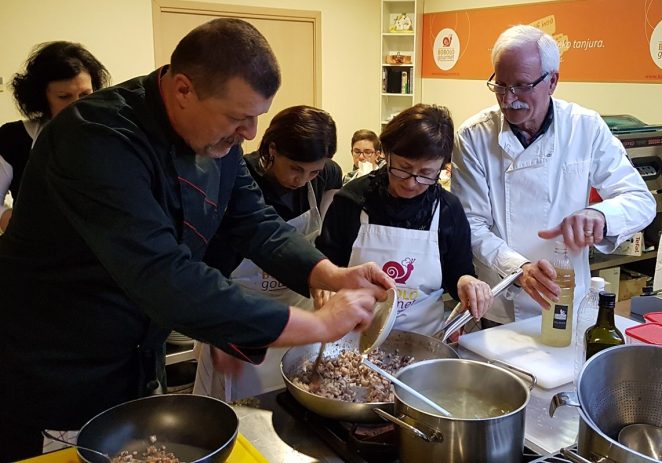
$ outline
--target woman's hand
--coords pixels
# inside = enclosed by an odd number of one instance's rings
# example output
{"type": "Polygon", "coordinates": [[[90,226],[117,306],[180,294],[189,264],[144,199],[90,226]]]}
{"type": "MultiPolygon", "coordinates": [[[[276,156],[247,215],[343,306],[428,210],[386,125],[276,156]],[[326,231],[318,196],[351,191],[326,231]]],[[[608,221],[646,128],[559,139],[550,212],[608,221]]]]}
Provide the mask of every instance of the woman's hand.
{"type": "Polygon", "coordinates": [[[458,281],[458,295],[463,306],[468,309],[476,320],[480,319],[489,309],[492,305],[493,301],[493,297],[490,286],[486,283],[470,275],[463,275],[458,281]]]}

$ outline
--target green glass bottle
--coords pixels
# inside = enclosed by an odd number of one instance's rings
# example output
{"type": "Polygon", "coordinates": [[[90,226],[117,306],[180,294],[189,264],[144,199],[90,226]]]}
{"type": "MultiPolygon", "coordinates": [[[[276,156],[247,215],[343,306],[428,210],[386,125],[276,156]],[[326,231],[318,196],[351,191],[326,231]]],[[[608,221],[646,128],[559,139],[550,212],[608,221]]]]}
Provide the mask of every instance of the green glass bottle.
{"type": "Polygon", "coordinates": [[[616,328],[614,317],[614,312],[616,301],[615,293],[601,292],[599,295],[599,309],[596,324],[586,330],[584,337],[586,349],[586,360],[602,350],[615,346],[624,344],[625,340],[623,334],[616,328]]]}

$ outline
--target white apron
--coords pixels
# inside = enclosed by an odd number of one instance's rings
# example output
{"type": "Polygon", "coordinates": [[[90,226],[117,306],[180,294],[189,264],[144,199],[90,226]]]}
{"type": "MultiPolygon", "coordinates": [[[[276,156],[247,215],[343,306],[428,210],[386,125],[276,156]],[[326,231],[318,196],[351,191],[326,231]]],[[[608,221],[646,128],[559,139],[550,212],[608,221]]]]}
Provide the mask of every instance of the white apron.
{"type": "MultiPolygon", "coordinates": [[[[263,362],[259,365],[245,363],[239,376],[231,378],[215,371],[212,364],[209,348],[204,345],[199,355],[194,390],[195,394],[209,395],[231,401],[257,395],[284,387],[280,371],[280,361],[288,348],[283,347],[269,348],[263,362]]],[[[298,307],[313,310],[313,301],[291,290],[263,271],[249,259],[244,259],[231,276],[232,281],[248,291],[298,307]]],[[[309,210],[287,222],[311,242],[320,234],[322,221],[312,186],[309,181],[307,185],[309,210]]]]}
{"type": "Polygon", "coordinates": [[[438,242],[439,204],[436,204],[430,230],[416,230],[370,224],[366,212],[362,210],[360,218],[361,225],[350,256],[349,266],[374,261],[396,281],[398,297],[398,312],[394,329],[417,332],[428,335],[434,334],[441,328],[443,320],[442,283],[442,274],[438,242]]]}

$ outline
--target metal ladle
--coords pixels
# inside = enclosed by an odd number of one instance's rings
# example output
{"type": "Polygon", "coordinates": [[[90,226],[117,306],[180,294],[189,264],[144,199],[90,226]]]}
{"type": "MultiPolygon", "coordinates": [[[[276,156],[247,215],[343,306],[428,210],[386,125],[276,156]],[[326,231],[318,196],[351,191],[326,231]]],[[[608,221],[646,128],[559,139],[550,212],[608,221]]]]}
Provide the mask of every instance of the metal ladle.
{"type": "Polygon", "coordinates": [[[412,395],[425,403],[436,411],[447,417],[451,417],[451,413],[441,406],[424,395],[414,389],[394,376],[379,367],[373,363],[364,355],[362,359],[362,363],[374,371],[383,376],[393,383],[405,390],[412,395]]]}
{"type": "Polygon", "coordinates": [[[637,423],[626,426],[622,428],[618,435],[618,441],[630,449],[642,454],[653,458],[657,460],[662,460],[662,427],[658,427],[650,424],[637,423]]]}
{"type": "Polygon", "coordinates": [[[71,443],[65,440],[55,436],[51,434],[46,430],[42,430],[42,434],[46,437],[53,440],[81,450],[87,451],[100,456],[107,460],[110,463],[112,463],[112,459],[109,455],[104,453],[97,450],[71,443]]]}

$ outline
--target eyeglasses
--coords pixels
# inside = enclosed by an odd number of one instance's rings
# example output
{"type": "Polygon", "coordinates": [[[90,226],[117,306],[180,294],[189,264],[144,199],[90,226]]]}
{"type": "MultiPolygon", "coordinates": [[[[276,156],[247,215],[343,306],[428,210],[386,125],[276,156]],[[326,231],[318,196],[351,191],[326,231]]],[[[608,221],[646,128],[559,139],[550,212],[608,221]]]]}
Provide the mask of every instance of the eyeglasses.
{"type": "Polygon", "coordinates": [[[352,151],[354,155],[358,156],[363,155],[367,156],[371,156],[375,154],[375,150],[365,150],[353,149],[352,151]]]}
{"type": "Polygon", "coordinates": [[[439,177],[441,170],[436,174],[436,178],[432,178],[420,175],[416,175],[401,169],[389,166],[388,170],[390,174],[399,179],[404,180],[414,177],[415,181],[420,184],[427,185],[432,185],[436,183],[439,177]]]}
{"type": "Polygon", "coordinates": [[[517,96],[531,92],[533,88],[543,81],[549,75],[548,71],[541,76],[533,82],[528,84],[523,84],[511,86],[505,86],[494,83],[492,80],[495,76],[495,73],[492,74],[486,83],[489,90],[499,95],[504,95],[509,90],[512,94],[517,96]]]}

